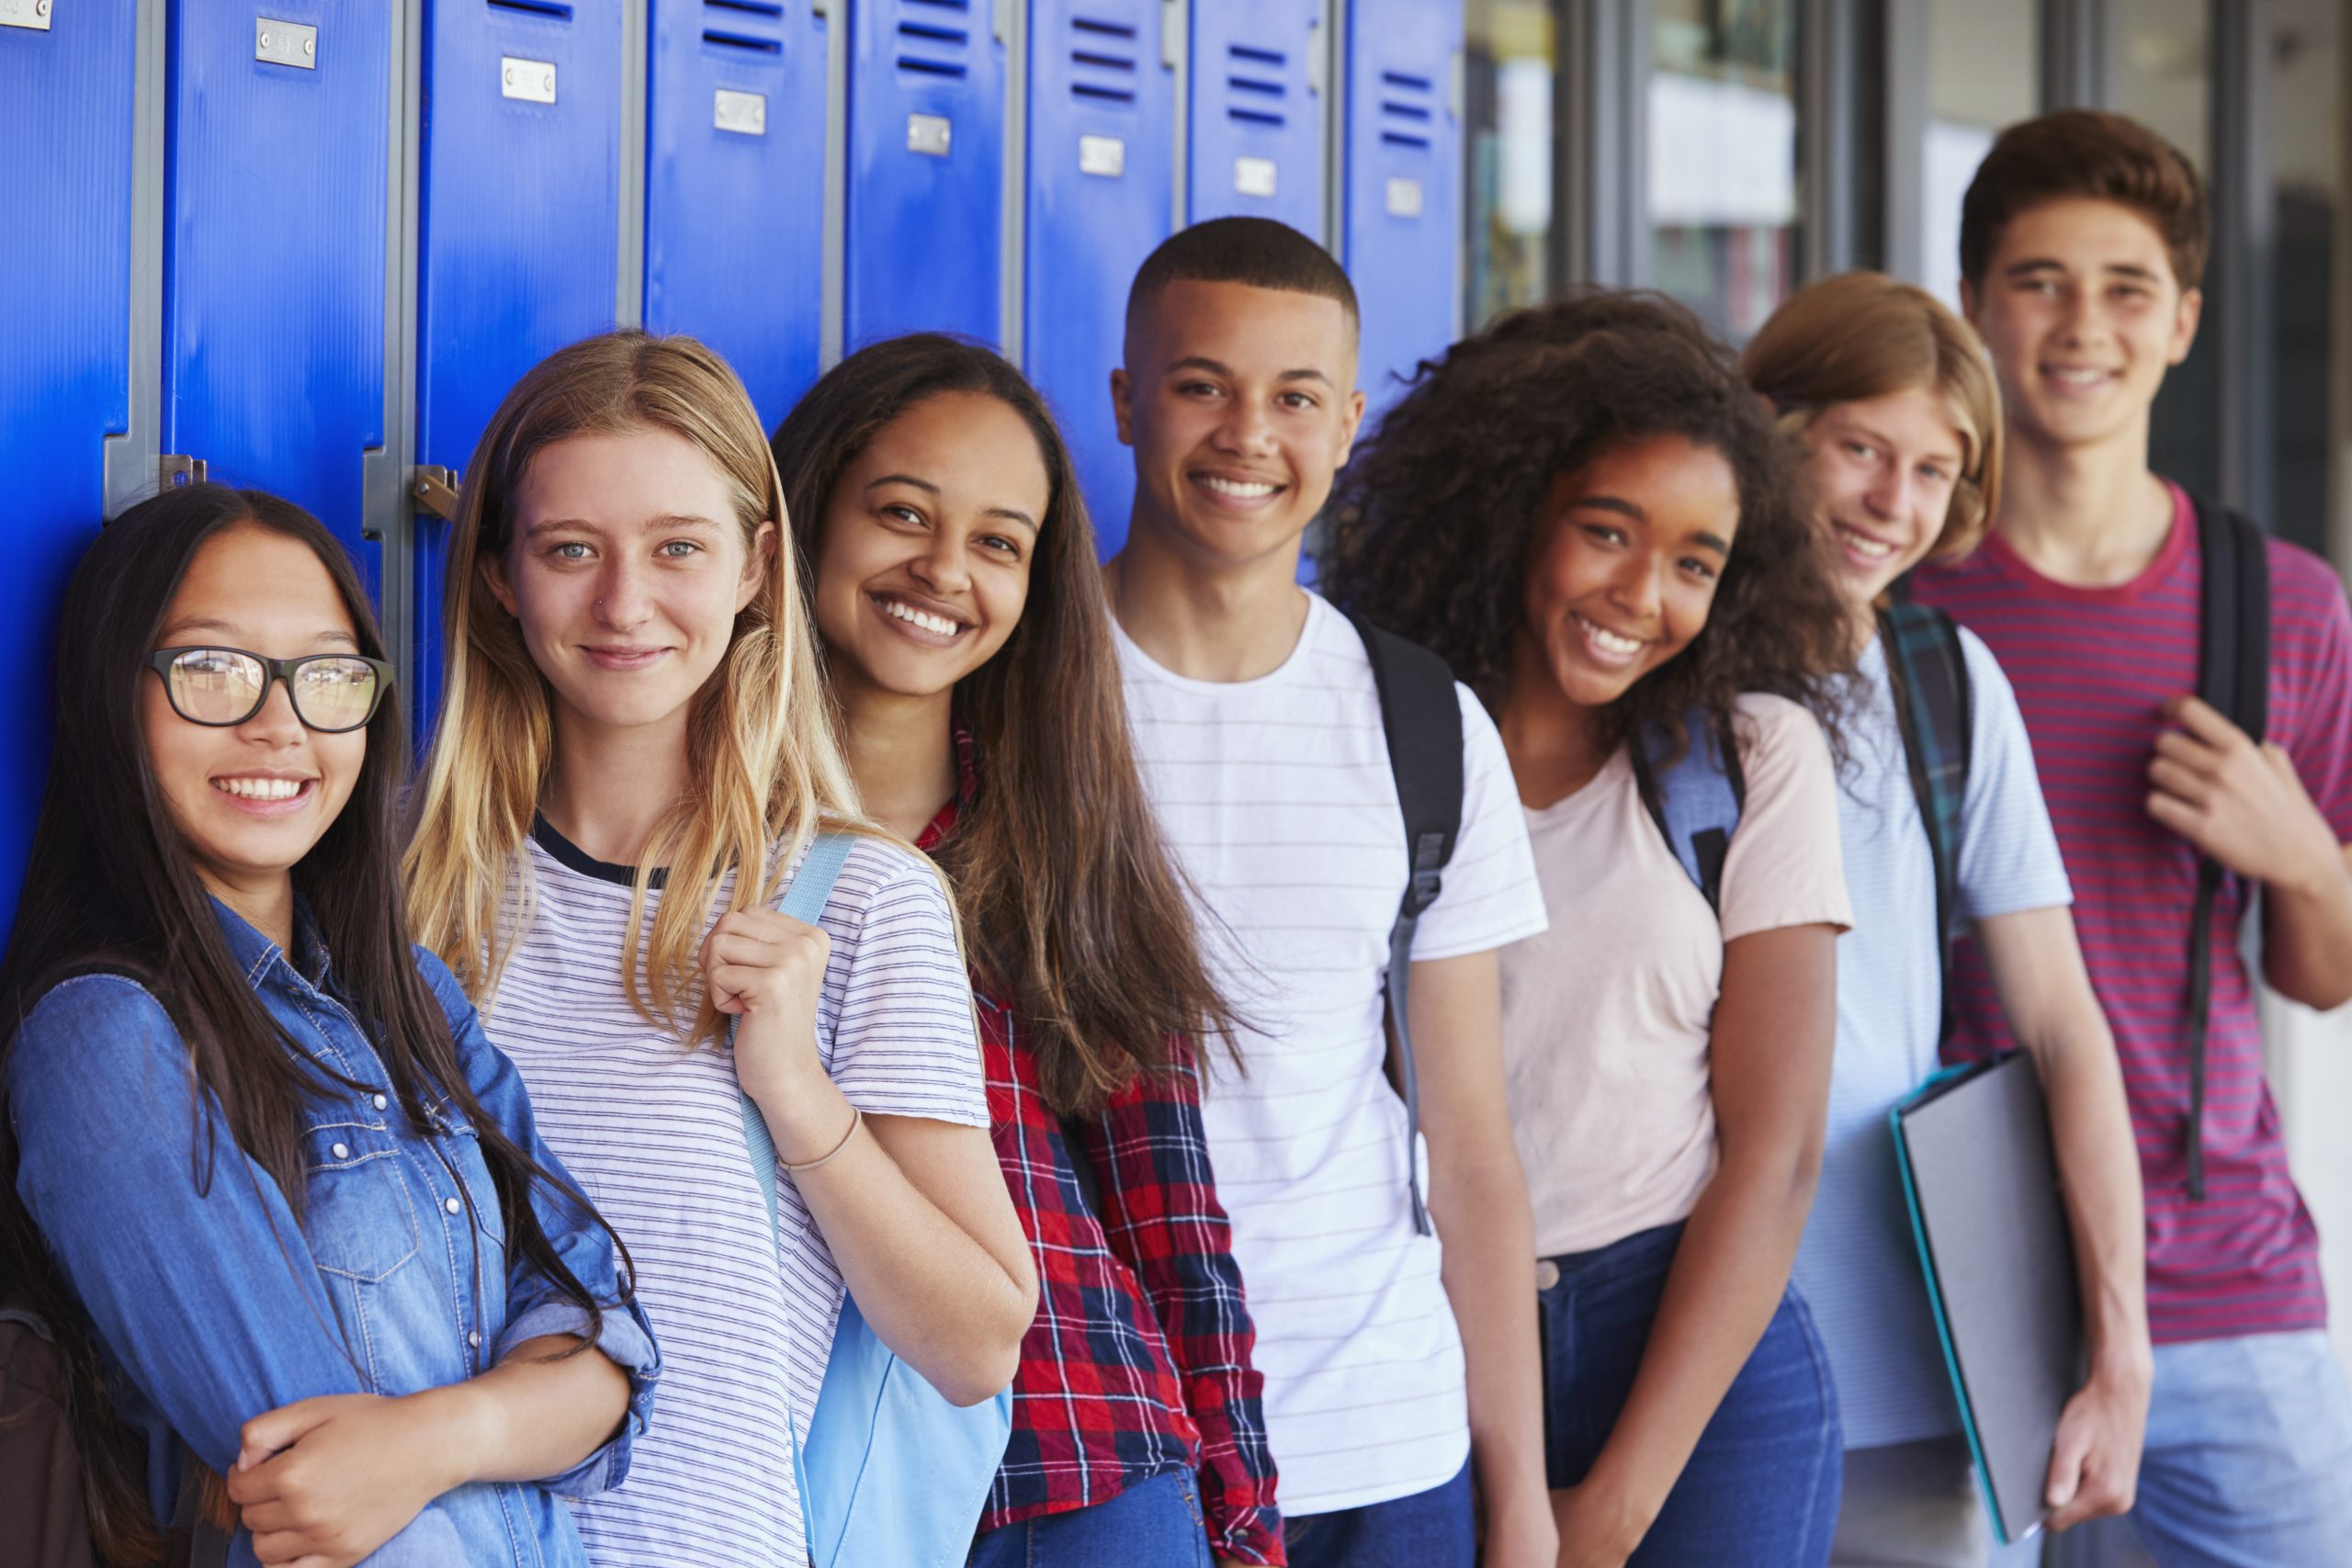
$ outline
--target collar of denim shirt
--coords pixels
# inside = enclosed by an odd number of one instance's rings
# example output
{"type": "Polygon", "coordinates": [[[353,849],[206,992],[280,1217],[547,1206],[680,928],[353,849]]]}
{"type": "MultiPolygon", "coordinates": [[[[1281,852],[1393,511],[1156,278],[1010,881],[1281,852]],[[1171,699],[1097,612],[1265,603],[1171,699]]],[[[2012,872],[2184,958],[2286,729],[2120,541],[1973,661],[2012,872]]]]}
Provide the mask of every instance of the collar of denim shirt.
{"type": "Polygon", "coordinates": [[[233,962],[241,968],[250,985],[259,987],[274,964],[283,968],[286,978],[323,993],[331,987],[331,957],[320,935],[315,917],[306,898],[296,895],[294,912],[294,940],[299,958],[287,953],[215,896],[211,902],[233,962]]]}

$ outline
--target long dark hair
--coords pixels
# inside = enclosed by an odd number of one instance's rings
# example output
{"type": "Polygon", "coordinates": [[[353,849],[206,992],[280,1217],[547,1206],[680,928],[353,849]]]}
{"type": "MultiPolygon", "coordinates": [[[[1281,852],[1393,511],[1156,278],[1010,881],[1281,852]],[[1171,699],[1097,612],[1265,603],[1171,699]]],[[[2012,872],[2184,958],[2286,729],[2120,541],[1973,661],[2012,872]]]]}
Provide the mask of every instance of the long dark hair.
{"type": "Polygon", "coordinates": [[[1512,636],[1521,621],[1522,571],[1551,481],[1616,448],[1657,435],[1678,435],[1722,455],[1734,472],[1740,503],[1740,527],[1702,631],[1677,657],[1636,682],[1600,716],[1603,748],[1659,725],[1675,737],[1694,707],[1726,722],[1740,693],[1779,694],[1811,707],[1838,750],[1849,615],[1828,573],[1802,481],[1794,442],[1693,314],[1660,295],[1600,291],[1507,315],[1421,369],[1336,483],[1321,576],[1331,597],[1441,653],[1493,712],[1506,701],[1512,636]]]}
{"type": "Polygon", "coordinates": [[[1135,762],[1091,528],[1066,446],[1041,398],[1013,367],[983,346],[928,333],[877,343],[849,357],[821,379],[784,421],[772,439],[813,616],[819,537],[836,482],[877,434],[923,400],[954,391],[988,395],[1016,412],[1030,428],[1047,473],[1050,498],[1039,532],[1025,610],[1004,647],[957,686],[955,705],[980,753],[977,792],[936,855],[955,888],[975,963],[989,984],[1004,987],[1026,1027],[1047,1103],[1063,1114],[1093,1111],[1138,1070],[1159,1071],[1214,1035],[1233,1040],[1233,1018],[1205,967],[1182,882],[1170,864],[1135,762]]]}
{"type": "MultiPolygon", "coordinates": [[[[77,566],[63,602],[54,653],[53,690],[59,694],[49,777],[13,930],[0,968],[0,1054],[13,1052],[24,1020],[49,988],[74,975],[110,973],[134,979],[163,1006],[188,1049],[192,1120],[210,1093],[239,1148],[268,1173],[299,1216],[304,1196],[303,1105],[328,1087],[319,1068],[282,1035],[234,961],[205,887],[173,822],[143,740],[141,683],[166,611],[198,550],[231,527],[259,527],[306,544],[330,572],[366,655],[386,657],[366,595],[344,551],[321,524],[294,505],[262,492],[197,484],[141,502],[102,531],[77,566]]],[[[529,1199],[537,1181],[592,1216],[586,1199],[557,1183],[481,1112],[460,1069],[448,1021],[418,969],[407,932],[399,868],[398,815],[408,755],[401,705],[389,694],[367,729],[367,751],[350,798],[291,876],[311,910],[355,1016],[365,1023],[407,1117],[423,1126],[428,1099],[441,1100],[473,1124],[503,1207],[508,1252],[535,1265],[597,1325],[601,1308],[548,1241],[529,1199]]],[[[85,1502],[100,1554],[114,1562],[158,1562],[163,1547],[143,1490],[144,1453],[105,1400],[96,1337],[16,1194],[17,1146],[0,1115],[0,1271],[46,1317],[68,1362],[74,1433],[84,1459],[85,1502]]],[[[207,1190],[218,1151],[201,1147],[190,1180],[207,1190]]]]}

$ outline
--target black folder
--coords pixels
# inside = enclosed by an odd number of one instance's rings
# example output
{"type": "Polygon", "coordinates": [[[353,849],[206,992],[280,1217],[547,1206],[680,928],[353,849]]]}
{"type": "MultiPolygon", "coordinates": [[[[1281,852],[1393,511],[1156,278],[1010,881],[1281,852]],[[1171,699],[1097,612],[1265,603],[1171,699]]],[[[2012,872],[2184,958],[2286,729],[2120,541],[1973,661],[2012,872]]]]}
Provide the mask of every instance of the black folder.
{"type": "Polygon", "coordinates": [[[2070,1232],[2059,1192],[2047,1113],[2036,1070],[2029,1055],[2012,1052],[1939,1073],[1890,1113],[1905,1196],[1941,1345],[1996,1537],[2004,1545],[2027,1538],[2041,1528],[2048,1468],[2061,1412],[2079,1383],[2084,1353],[2079,1294],[2070,1232]]]}

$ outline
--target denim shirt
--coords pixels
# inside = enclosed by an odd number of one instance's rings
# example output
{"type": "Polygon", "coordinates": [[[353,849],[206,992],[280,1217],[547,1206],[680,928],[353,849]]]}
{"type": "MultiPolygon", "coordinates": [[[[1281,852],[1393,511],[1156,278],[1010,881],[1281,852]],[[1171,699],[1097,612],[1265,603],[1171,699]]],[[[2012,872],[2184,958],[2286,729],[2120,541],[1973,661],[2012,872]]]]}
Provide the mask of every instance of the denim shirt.
{"type": "MultiPolygon", "coordinates": [[[[529,1262],[507,1257],[501,1205],[473,1128],[429,1089],[422,1128],[406,1116],[376,1051],[340,997],[327,959],[300,919],[316,981],[244,920],[215,903],[232,955],[272,1018],[305,1055],[362,1088],[324,1080],[304,1108],[305,1209],[299,1224],[278,1185],[236,1145],[213,1096],[192,1107],[190,1055],[162,1006],[133,980],[107,974],[71,978],[48,991],[23,1023],[7,1061],[8,1106],[19,1147],[17,1190],[113,1360],[119,1411],[149,1435],[149,1487],[159,1518],[169,1519],[178,1490],[181,1444],[218,1472],[234,1463],[243,1421],[303,1398],[341,1393],[409,1394],[473,1378],[533,1337],[586,1332],[585,1314],[529,1262]]],[[[569,1472],[530,1484],[472,1483],[444,1495],[366,1562],[381,1567],[564,1568],[588,1561],[563,1501],[618,1484],[647,1418],[660,1359],[645,1315],[634,1305],[606,1308],[598,1348],[631,1375],[630,1412],[615,1438],[569,1472]]],[[[537,1134],[523,1082],[440,961],[421,948],[416,961],[452,1027],[459,1065],[484,1116],[551,1173],[570,1179],[537,1134]]],[[[533,1201],[544,1231],[574,1276],[602,1303],[620,1295],[612,1242],[573,1204],[538,1184],[533,1201]]],[[[241,1529],[230,1551],[235,1568],[255,1562],[249,1537],[241,1529]]]]}

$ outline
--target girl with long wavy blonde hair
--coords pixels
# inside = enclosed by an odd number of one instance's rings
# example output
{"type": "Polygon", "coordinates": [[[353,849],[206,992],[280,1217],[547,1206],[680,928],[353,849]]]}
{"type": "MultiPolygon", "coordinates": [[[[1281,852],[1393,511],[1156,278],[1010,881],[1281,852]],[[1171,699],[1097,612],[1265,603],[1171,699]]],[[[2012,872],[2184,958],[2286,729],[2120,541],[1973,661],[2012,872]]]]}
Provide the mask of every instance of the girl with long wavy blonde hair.
{"type": "Polygon", "coordinates": [[[448,547],[444,695],[407,869],[418,932],[458,974],[532,1089],[546,1134],[630,1243],[640,1296],[664,1329],[663,1423],[640,1442],[628,1487],[579,1511],[594,1560],[720,1566],[806,1561],[791,1434],[808,1429],[845,1287],[878,1336],[951,1400],[978,1402],[1009,1383],[1036,1295],[1028,1252],[994,1159],[973,1020],[949,899],[929,863],[860,816],[815,665],[778,479],[755,413],[732,371],[699,343],[625,331],[559,350],[516,383],[477,445],[448,547]],[[772,908],[819,828],[857,834],[816,926],[772,908]],[[744,1095],[772,1130],[779,1166],[772,1220],[745,1140],[744,1095]]]}

